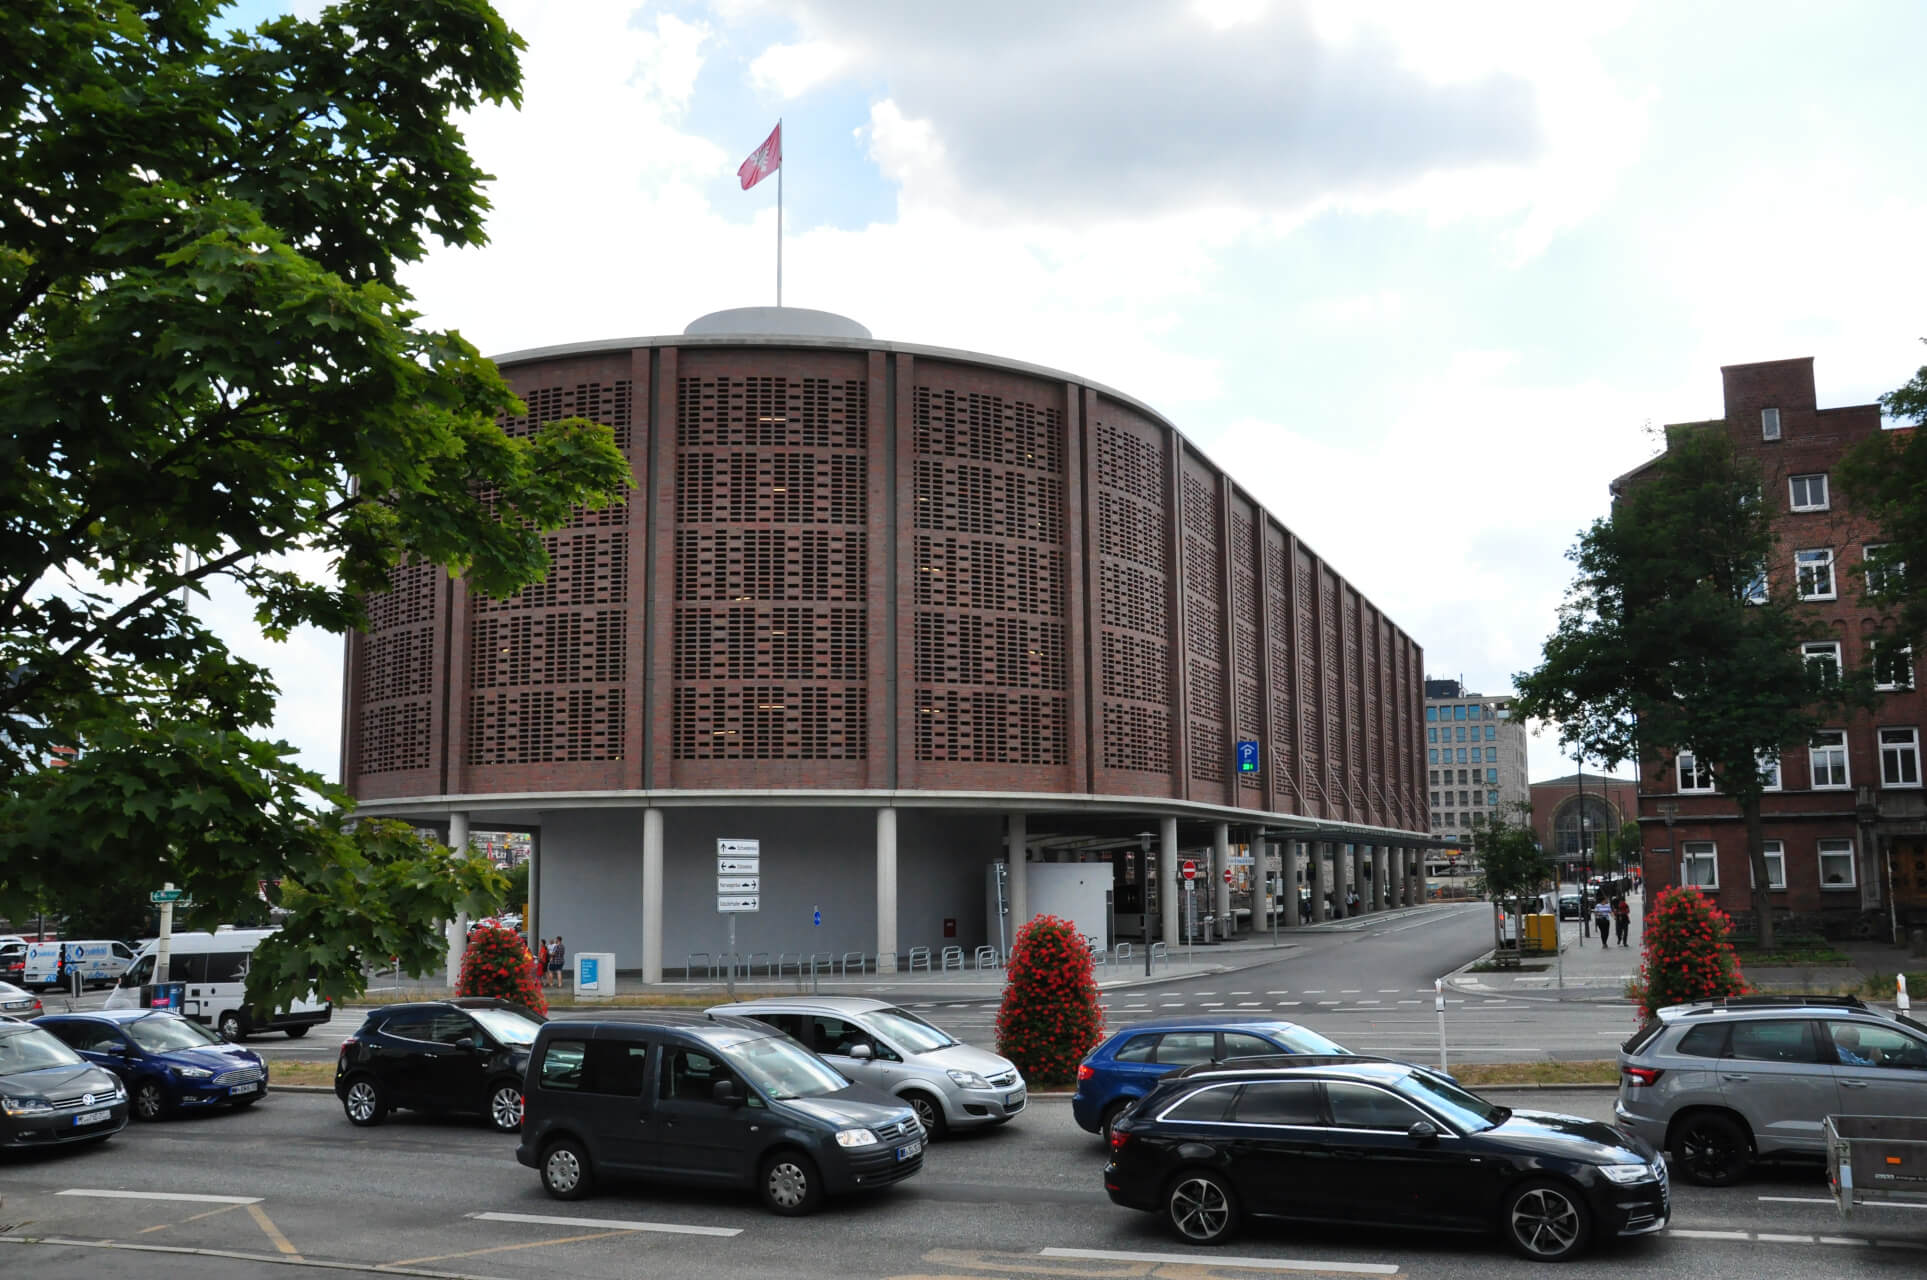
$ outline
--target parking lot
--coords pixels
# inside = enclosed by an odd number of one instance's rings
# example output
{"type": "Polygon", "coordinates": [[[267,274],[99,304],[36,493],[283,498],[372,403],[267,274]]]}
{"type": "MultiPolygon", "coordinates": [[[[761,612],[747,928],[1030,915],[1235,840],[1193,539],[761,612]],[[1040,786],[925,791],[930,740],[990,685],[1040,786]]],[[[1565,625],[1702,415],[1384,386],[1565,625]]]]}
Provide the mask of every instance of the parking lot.
{"type": "MultiPolygon", "coordinates": [[[[874,1196],[832,1202],[819,1216],[791,1221],[766,1214],[749,1194],[707,1194],[629,1184],[575,1205],[551,1201],[513,1157],[514,1140],[473,1122],[398,1115],[376,1130],[351,1128],[330,1094],[278,1091],[255,1110],[134,1126],[102,1146],[6,1159],[0,1201],[0,1265],[39,1277],[216,1277],[263,1274],[270,1263],[343,1265],[385,1273],[504,1277],[849,1277],[1031,1280],[1139,1276],[1208,1280],[1308,1273],[1450,1277],[1521,1275],[1537,1270],[1486,1239],[1262,1224],[1222,1252],[1178,1246],[1153,1218],[1111,1206],[1101,1187],[1102,1148],[1074,1125],[1063,1101],[1043,1097],[1009,1127],[937,1144],[917,1179],[874,1196]]],[[[1794,1167],[1721,1191],[1679,1187],[1672,1231],[1608,1248],[1567,1273],[1699,1276],[1916,1275],[1927,1262],[1927,1213],[1892,1209],[1843,1228],[1814,1169],[1794,1167]]],[[[1505,1102],[1604,1117],[1611,1109],[1609,1093],[1494,1094],[1505,1102]]]]}

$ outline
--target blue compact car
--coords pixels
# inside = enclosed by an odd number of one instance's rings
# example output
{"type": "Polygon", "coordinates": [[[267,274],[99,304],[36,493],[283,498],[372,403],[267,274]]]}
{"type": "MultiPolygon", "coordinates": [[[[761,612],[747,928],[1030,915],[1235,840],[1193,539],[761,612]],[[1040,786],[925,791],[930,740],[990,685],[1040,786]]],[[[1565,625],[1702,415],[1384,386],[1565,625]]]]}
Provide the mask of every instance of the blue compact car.
{"type": "Polygon", "coordinates": [[[135,1118],[154,1121],[173,1112],[225,1106],[240,1108],[256,1103],[267,1091],[268,1069],[257,1053],[221,1039],[217,1034],[182,1016],[163,1010],[129,1009],[43,1016],[34,1021],[94,1065],[105,1068],[124,1082],[135,1118]]]}
{"type": "Polygon", "coordinates": [[[1167,1074],[1186,1067],[1284,1055],[1348,1055],[1351,1051],[1296,1023],[1259,1016],[1230,1018],[1170,1018],[1132,1024],[1113,1033],[1080,1063],[1072,1105],[1073,1117],[1082,1128],[1109,1138],[1112,1121],[1149,1092],[1167,1074]]]}

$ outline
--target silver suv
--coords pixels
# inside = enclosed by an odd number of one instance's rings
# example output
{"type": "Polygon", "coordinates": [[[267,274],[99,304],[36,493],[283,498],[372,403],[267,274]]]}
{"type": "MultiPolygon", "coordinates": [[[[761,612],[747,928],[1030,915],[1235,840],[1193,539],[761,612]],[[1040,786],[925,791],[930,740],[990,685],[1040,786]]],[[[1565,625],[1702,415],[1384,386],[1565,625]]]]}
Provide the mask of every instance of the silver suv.
{"type": "Polygon", "coordinates": [[[923,1128],[933,1140],[949,1130],[1005,1123],[1023,1109],[1027,1100],[1024,1080],[1013,1063],[993,1053],[964,1044],[910,1012],[873,998],[820,996],[816,997],[770,998],[717,1006],[708,1012],[751,1017],[780,1030],[824,1058],[851,1079],[897,1095],[914,1109],[923,1128]]]}
{"type": "Polygon", "coordinates": [[[1616,1120],[1669,1153],[1677,1173],[1691,1182],[1718,1187],[1736,1182],[1756,1158],[1786,1155],[1824,1157],[1823,1119],[1830,1114],[1917,1116],[1927,1113],[1927,1025],[1869,1007],[1856,998],[1758,996],[1666,1007],[1621,1047],[1616,1120]]]}

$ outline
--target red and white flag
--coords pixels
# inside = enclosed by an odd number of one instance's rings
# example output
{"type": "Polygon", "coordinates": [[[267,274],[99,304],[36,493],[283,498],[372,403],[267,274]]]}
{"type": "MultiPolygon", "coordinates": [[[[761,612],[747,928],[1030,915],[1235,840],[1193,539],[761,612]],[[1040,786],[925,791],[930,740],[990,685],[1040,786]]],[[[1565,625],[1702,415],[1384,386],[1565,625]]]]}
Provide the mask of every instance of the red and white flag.
{"type": "Polygon", "coordinates": [[[738,174],[742,189],[747,190],[780,168],[782,160],[781,122],[779,122],[768,137],[739,167],[738,174]]]}

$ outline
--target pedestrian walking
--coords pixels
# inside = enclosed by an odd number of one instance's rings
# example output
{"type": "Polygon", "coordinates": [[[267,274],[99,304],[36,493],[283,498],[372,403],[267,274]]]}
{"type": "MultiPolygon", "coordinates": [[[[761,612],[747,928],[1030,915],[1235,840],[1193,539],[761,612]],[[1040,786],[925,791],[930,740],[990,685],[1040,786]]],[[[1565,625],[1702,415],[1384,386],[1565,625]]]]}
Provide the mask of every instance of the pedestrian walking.
{"type": "Polygon", "coordinates": [[[536,958],[537,962],[537,974],[538,982],[544,986],[548,985],[548,971],[550,952],[548,940],[542,938],[536,958]]]}
{"type": "Polygon", "coordinates": [[[548,961],[548,971],[553,980],[553,985],[559,989],[563,986],[563,973],[566,961],[566,950],[562,935],[558,934],[550,945],[548,961]]]}
{"type": "Polygon", "coordinates": [[[1612,926],[1612,908],[1602,895],[1593,909],[1594,924],[1599,934],[1602,946],[1609,942],[1612,926]]]}
{"type": "Polygon", "coordinates": [[[1620,946],[1625,947],[1629,945],[1629,936],[1631,913],[1629,904],[1623,895],[1614,900],[1612,911],[1616,938],[1620,946]]]}

